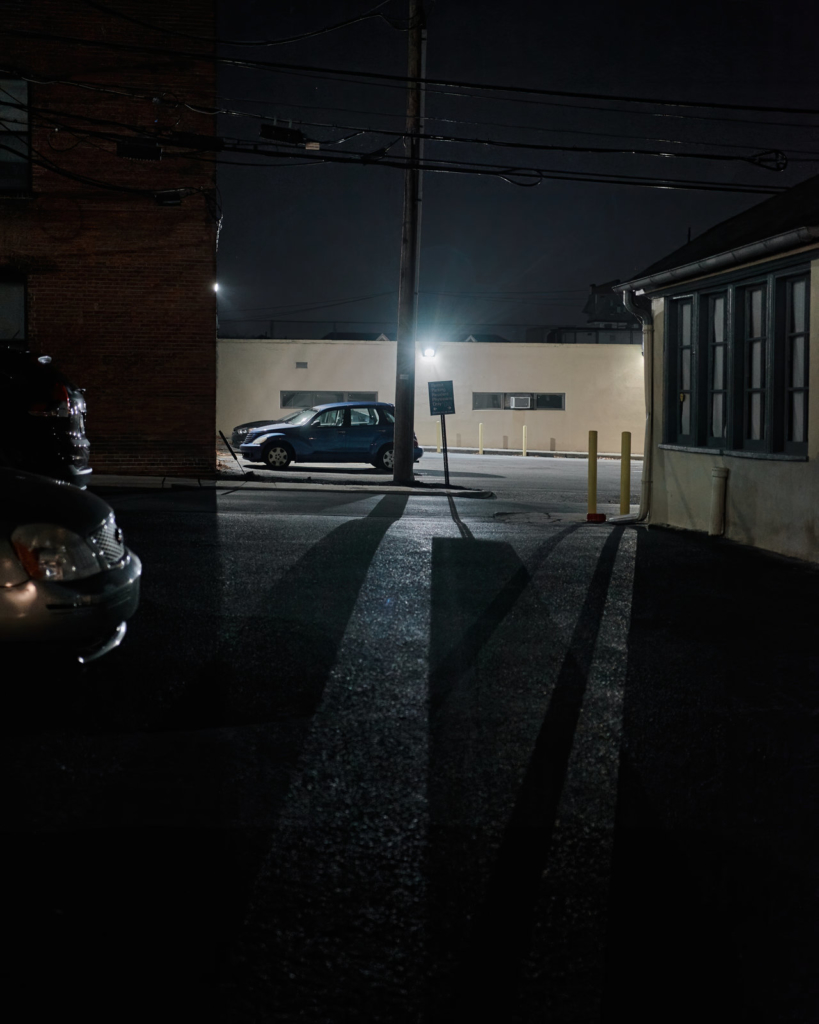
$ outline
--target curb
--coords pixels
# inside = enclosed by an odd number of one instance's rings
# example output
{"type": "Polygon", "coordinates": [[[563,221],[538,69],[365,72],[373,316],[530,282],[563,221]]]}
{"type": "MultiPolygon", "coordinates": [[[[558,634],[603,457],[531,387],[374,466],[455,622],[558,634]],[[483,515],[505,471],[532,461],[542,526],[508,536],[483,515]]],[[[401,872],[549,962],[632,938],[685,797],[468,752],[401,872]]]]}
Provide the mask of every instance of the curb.
{"type": "Polygon", "coordinates": [[[240,490],[319,491],[330,492],[383,494],[403,494],[430,497],[493,498],[495,493],[487,490],[459,489],[423,486],[416,487],[387,485],[286,482],[247,480],[240,477],[225,479],[185,478],[176,477],[101,475],[95,474],[89,485],[92,490],[96,488],[189,489],[224,490],[240,490]]]}
{"type": "MultiPolygon", "coordinates": [[[[545,458],[588,459],[588,452],[527,450],[526,457],[545,458]]],[[[484,447],[483,455],[493,455],[522,457],[522,449],[498,449],[484,447]]],[[[479,454],[477,447],[463,447],[459,448],[448,446],[449,453],[458,454],[475,455],[479,454]]],[[[602,452],[597,454],[599,459],[609,459],[621,461],[621,453],[608,453],[602,452]]],[[[422,446],[425,453],[441,454],[435,445],[422,446]]],[[[637,455],[631,454],[631,461],[642,462],[644,458],[642,454],[637,455]]]]}

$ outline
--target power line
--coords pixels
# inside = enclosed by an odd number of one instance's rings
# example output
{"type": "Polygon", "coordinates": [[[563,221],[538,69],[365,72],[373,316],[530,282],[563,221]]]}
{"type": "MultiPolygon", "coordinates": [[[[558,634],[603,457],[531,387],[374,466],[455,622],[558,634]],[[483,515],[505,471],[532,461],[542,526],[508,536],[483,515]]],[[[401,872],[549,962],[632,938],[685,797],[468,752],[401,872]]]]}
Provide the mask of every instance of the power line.
{"type": "MultiPolygon", "coordinates": [[[[720,191],[757,194],[772,194],[785,189],[778,187],[762,187],[750,184],[684,180],[633,175],[611,172],[602,173],[586,171],[562,172],[554,168],[539,168],[428,158],[420,166],[426,169],[452,173],[485,174],[498,177],[512,184],[532,187],[545,180],[595,181],[614,184],[629,184],[654,188],[720,191]]],[[[217,136],[200,136],[166,130],[164,135],[138,126],[130,126],[140,136],[167,145],[196,150],[208,149],[255,157],[252,163],[223,159],[215,161],[226,165],[265,166],[286,166],[295,162],[312,162],[373,163],[405,170],[409,162],[399,158],[386,158],[386,149],[375,153],[339,153],[325,150],[322,156],[284,152],[277,148],[237,139],[227,140],[217,136]],[[264,156],[277,158],[275,163],[258,161],[264,156]]],[[[117,142],[130,138],[85,129],[84,134],[117,142]]],[[[75,175],[75,179],[126,192],[130,189],[75,175]]],[[[67,176],[52,163],[49,168],[67,176]]],[[[78,129],[71,132],[79,138],[78,129]]],[[[132,190],[145,194],[147,190],[132,190]]]]}
{"type": "MultiPolygon", "coordinates": [[[[712,160],[749,163],[769,170],[784,171],[789,160],[781,150],[772,150],[747,156],[713,153],[695,153],[609,147],[570,146],[448,136],[431,133],[418,133],[418,138],[445,143],[479,145],[502,149],[507,148],[557,152],[585,153],[607,155],[651,156],[655,157],[712,160]]],[[[47,123],[57,124],[65,130],[69,130],[65,124],[55,120],[55,115],[65,117],[76,117],[91,123],[111,125],[132,130],[143,135],[147,134],[169,145],[180,145],[173,137],[175,132],[163,129],[156,133],[143,126],[103,119],[92,118],[63,111],[53,111],[45,108],[27,107],[30,112],[35,113],[47,123]]],[[[301,121],[302,126],[330,128],[354,133],[341,139],[322,141],[321,145],[337,145],[364,134],[389,135],[397,141],[409,133],[396,134],[378,129],[370,129],[365,127],[301,121]]],[[[24,105],[8,102],[5,106],[25,109],[24,105]]],[[[107,137],[105,133],[97,132],[98,137],[107,137]]],[[[6,123],[15,123],[12,119],[4,118],[6,123]]],[[[96,134],[86,130],[87,135],[96,134]]]]}
{"type": "MultiPolygon", "coordinates": [[[[712,142],[701,142],[694,140],[671,139],[660,136],[639,135],[622,132],[591,131],[572,128],[550,128],[539,126],[438,116],[425,114],[425,120],[449,124],[460,124],[481,127],[493,127],[542,133],[631,139],[660,142],[669,145],[680,145],[711,146],[712,142]]],[[[276,100],[278,107],[337,112],[382,117],[389,117],[404,120],[404,114],[343,107],[335,107],[322,104],[304,104],[276,100]]],[[[720,142],[723,148],[743,149],[778,148],[786,149],[789,154],[795,153],[819,156],[819,150],[802,150],[787,146],[767,146],[720,142]]],[[[274,115],[217,108],[214,112],[223,115],[261,119],[269,118],[274,115]]],[[[615,113],[633,114],[635,112],[612,110],[600,107],[582,107],[577,105],[555,104],[568,109],[589,109],[615,113]]],[[[270,105],[274,101],[249,98],[238,100],[222,97],[222,102],[232,102],[270,105]]],[[[777,122],[738,121],[730,119],[731,123],[752,125],[761,124],[782,126],[777,122]]],[[[805,129],[805,125],[800,123],[789,126],[805,129]]],[[[389,130],[371,129],[389,134],[389,130]]],[[[295,117],[300,123],[308,124],[295,117]]]]}
{"type": "Polygon", "coordinates": [[[757,112],[798,114],[808,116],[819,116],[819,109],[755,104],[737,104],[708,101],[671,100],[657,97],[644,97],[562,90],[428,78],[410,79],[405,76],[378,72],[356,71],[318,66],[264,61],[256,61],[134,44],[116,43],[104,40],[93,40],[20,29],[5,28],[6,34],[19,37],[62,42],[123,52],[153,54],[169,57],[185,57],[191,59],[253,69],[279,71],[284,73],[303,72],[347,78],[372,80],[379,83],[399,83],[402,87],[416,81],[428,88],[434,86],[450,89],[472,89],[481,91],[579,99],[593,99],[609,102],[625,102],[677,108],[712,109],[757,112]]]}
{"type": "MultiPolygon", "coordinates": [[[[712,145],[694,141],[670,140],[649,136],[638,136],[621,133],[607,133],[583,131],[576,129],[550,129],[538,127],[440,117],[427,116],[425,120],[446,123],[458,123],[564,134],[577,134],[621,138],[633,138],[679,145],[712,145]]],[[[156,100],[156,95],[133,89],[126,92],[122,88],[114,89],[95,83],[80,82],[75,80],[37,78],[18,69],[7,67],[0,70],[28,82],[41,85],[60,84],[97,92],[123,96],[133,99],[156,100]]],[[[603,107],[592,107],[574,104],[548,103],[544,104],[573,110],[584,109],[631,115],[637,113],[646,116],[726,122],[747,125],[759,124],[780,127],[812,127],[804,124],[702,117],[697,115],[683,114],[670,115],[646,111],[624,111],[603,107]]],[[[172,104],[162,96],[160,100],[171,106],[182,105],[194,112],[208,116],[223,115],[265,120],[265,115],[214,107],[210,109],[175,98],[172,104]]],[[[376,116],[398,117],[402,115],[381,112],[352,110],[342,107],[328,107],[303,104],[285,103],[288,107],[329,110],[334,109],[341,112],[370,114],[376,116]]],[[[724,148],[761,149],[765,147],[722,143],[724,148]]],[[[798,153],[808,156],[815,152],[786,147],[791,154],[798,153]]],[[[379,129],[367,129],[384,134],[392,133],[379,129]]],[[[797,162],[812,162],[790,156],[797,162]]],[[[265,102],[250,99],[243,102],[265,102]]],[[[784,147],[767,147],[780,149],[784,147]]]]}
{"type": "MultiPolygon", "coordinates": [[[[621,174],[614,172],[565,172],[557,169],[513,166],[498,164],[482,164],[476,162],[425,158],[419,165],[421,169],[448,173],[481,174],[499,177],[512,184],[536,185],[545,180],[562,180],[634,185],[644,187],[701,191],[723,191],[752,194],[774,194],[788,190],[783,186],[761,186],[749,184],[673,179],[621,174]]],[[[314,157],[326,162],[372,165],[405,169],[409,164],[405,159],[369,154],[346,154],[324,151],[323,155],[314,157]]],[[[224,152],[247,155],[268,155],[257,145],[237,141],[231,145],[226,144],[224,152]]],[[[306,153],[294,157],[299,160],[311,160],[313,156],[306,153]]],[[[230,165],[232,161],[218,158],[216,163],[230,165]]],[[[289,154],[278,152],[279,158],[289,158],[289,154]]]]}
{"type": "Polygon", "coordinates": [[[263,47],[287,44],[322,35],[374,18],[380,18],[394,28],[400,28],[394,22],[379,12],[381,8],[387,5],[392,0],[384,0],[369,11],[359,16],[290,37],[280,39],[250,40],[233,40],[195,35],[152,24],[125,14],[93,0],[82,0],[86,5],[112,16],[161,34],[217,44],[240,46],[259,46],[263,47]]]}
{"type": "MultiPolygon", "coordinates": [[[[764,188],[750,184],[656,178],[612,172],[562,172],[554,168],[535,168],[432,158],[426,158],[422,166],[427,169],[442,172],[489,174],[513,184],[532,187],[544,180],[597,181],[608,183],[639,185],[645,187],[769,194],[784,190],[777,187],[764,188]]],[[[264,164],[256,162],[260,156],[277,157],[276,166],[285,166],[293,161],[308,162],[318,158],[321,162],[372,163],[403,169],[410,165],[406,160],[386,157],[386,148],[374,153],[342,153],[327,151],[320,157],[282,152],[277,148],[237,139],[225,140],[217,136],[200,136],[168,130],[152,131],[133,125],[129,128],[144,137],[184,149],[210,149],[254,157],[253,166],[271,166],[270,161],[264,164]]],[[[74,176],[75,180],[121,191],[135,191],[145,194],[149,190],[132,189],[81,176],[74,176]]],[[[86,130],[86,135],[118,142],[124,139],[111,133],[86,130]]],[[[49,169],[69,175],[50,161],[49,169]]],[[[240,161],[220,160],[225,165],[238,165],[240,161]]],[[[72,133],[79,138],[76,128],[72,133]]]]}

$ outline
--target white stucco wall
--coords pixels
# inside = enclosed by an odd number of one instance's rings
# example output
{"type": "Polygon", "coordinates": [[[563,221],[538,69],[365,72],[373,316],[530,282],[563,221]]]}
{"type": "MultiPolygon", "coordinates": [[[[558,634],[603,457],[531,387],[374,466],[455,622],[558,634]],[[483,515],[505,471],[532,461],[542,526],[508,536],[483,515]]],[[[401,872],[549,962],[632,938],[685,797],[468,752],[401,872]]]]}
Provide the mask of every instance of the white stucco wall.
{"type": "Polygon", "coordinates": [[[658,524],[703,531],[708,531],[711,499],[711,470],[715,465],[727,468],[725,536],[738,542],[819,563],[819,260],[811,262],[810,305],[810,357],[808,441],[808,461],[791,461],[683,452],[659,448],[662,438],[664,350],[664,299],[654,300],[655,347],[653,380],[655,412],[654,416],[650,522],[658,524]]]}
{"type": "MultiPolygon", "coordinates": [[[[645,422],[643,360],[639,345],[572,345],[517,343],[442,343],[432,361],[419,356],[416,366],[416,432],[421,444],[435,445],[437,418],[430,417],[427,385],[430,380],[454,380],[456,415],[447,418],[448,439],[451,446],[474,447],[478,442],[478,423],[484,423],[484,447],[520,449],[523,427],[526,423],[530,450],[585,451],[590,428],[598,430],[600,452],[620,452],[621,431],[632,431],[632,452],[642,454],[645,422]],[[565,392],[565,410],[472,410],[472,392],[565,392]]],[[[283,390],[376,391],[381,401],[394,401],[395,343],[382,341],[260,340],[218,340],[217,425],[227,436],[237,423],[284,414],[278,403],[283,390]],[[296,369],[296,362],[307,362],[307,369],[296,369]]]]}

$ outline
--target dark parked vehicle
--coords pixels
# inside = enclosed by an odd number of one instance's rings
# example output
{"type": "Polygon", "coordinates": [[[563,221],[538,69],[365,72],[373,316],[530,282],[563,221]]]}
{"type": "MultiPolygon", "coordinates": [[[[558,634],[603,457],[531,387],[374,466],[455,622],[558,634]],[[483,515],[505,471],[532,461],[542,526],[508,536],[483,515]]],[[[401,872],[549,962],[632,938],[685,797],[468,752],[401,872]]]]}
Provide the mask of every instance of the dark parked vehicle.
{"type": "Polygon", "coordinates": [[[247,439],[247,435],[252,432],[254,428],[262,427],[270,424],[276,422],[275,417],[261,420],[247,422],[234,427],[231,436],[231,443],[234,448],[238,448],[247,439]]]}
{"type": "Polygon", "coordinates": [[[68,381],[51,363],[50,357],[10,348],[0,349],[0,465],[35,472],[84,486],[92,471],[89,465],[90,444],[85,434],[86,403],[83,392],[68,381]]]}
{"type": "MultiPolygon", "coordinates": [[[[345,402],[317,406],[294,414],[283,421],[254,428],[240,446],[241,453],[248,461],[265,463],[270,469],[283,469],[293,462],[366,462],[385,471],[392,471],[393,464],[394,407],[386,403],[345,402]]],[[[418,461],[424,453],[414,437],[414,461],[418,461]]]]}
{"type": "Polygon", "coordinates": [[[139,600],[141,561],[127,548],[110,506],[97,496],[68,483],[16,470],[0,468],[0,641],[25,641],[47,644],[49,649],[77,657],[82,662],[93,660],[117,646],[125,635],[127,619],[136,611],[139,600]]]}

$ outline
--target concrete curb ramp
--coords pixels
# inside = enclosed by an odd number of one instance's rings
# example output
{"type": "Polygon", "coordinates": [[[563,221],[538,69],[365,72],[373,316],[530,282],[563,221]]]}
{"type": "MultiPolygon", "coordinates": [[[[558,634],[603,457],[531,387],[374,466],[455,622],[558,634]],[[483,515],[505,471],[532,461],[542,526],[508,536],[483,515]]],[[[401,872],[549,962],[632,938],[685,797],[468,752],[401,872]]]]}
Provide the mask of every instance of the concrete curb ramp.
{"type": "Polygon", "coordinates": [[[270,482],[255,480],[246,480],[240,477],[228,479],[212,479],[150,476],[100,475],[95,474],[89,482],[90,488],[129,488],[162,489],[181,488],[221,490],[264,490],[313,491],[380,494],[402,494],[430,497],[493,498],[495,494],[490,490],[463,489],[423,486],[414,487],[385,484],[348,484],[293,482],[270,482]]]}

